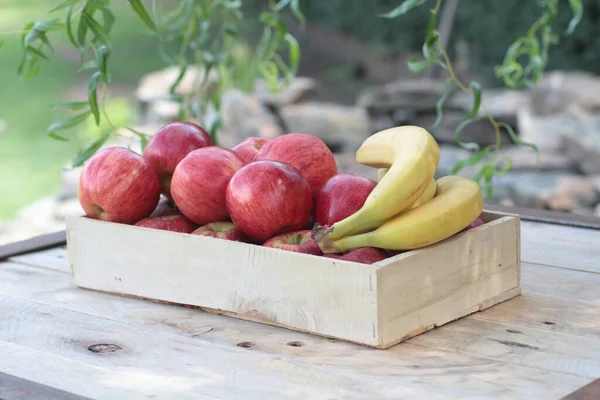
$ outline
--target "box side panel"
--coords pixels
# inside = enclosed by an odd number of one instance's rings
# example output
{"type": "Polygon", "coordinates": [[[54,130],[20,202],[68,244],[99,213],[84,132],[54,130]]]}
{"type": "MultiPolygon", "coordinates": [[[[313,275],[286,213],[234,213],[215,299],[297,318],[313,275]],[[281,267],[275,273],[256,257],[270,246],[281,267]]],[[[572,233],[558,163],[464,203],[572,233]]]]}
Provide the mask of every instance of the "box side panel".
{"type": "Polygon", "coordinates": [[[518,294],[514,289],[519,287],[519,265],[517,240],[518,218],[506,217],[461,234],[424,250],[414,252],[411,256],[380,268],[380,308],[381,344],[396,342],[441,325],[483,308],[486,302],[493,298],[503,298],[506,292],[518,294]]]}
{"type": "Polygon", "coordinates": [[[369,266],[207,237],[169,232],[110,223],[75,217],[68,222],[69,252],[72,283],[86,288],[226,311],[247,319],[268,321],[287,327],[371,345],[376,344],[377,303],[376,298],[376,268],[369,266]]]}

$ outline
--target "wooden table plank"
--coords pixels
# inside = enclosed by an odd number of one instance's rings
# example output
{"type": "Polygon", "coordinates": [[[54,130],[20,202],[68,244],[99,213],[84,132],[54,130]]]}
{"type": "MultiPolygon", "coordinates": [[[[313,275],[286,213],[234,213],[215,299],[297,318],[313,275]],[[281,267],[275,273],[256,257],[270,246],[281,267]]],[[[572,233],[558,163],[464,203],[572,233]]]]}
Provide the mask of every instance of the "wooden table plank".
{"type": "Polygon", "coordinates": [[[521,273],[522,277],[521,285],[524,291],[532,291],[566,299],[570,299],[583,300],[590,303],[590,307],[598,307],[600,304],[600,274],[590,273],[535,264],[522,263],[521,273]]]}
{"type": "Polygon", "coordinates": [[[600,273],[600,230],[581,228],[577,228],[533,222],[521,221],[521,260],[526,262],[577,270],[600,273]]]}
{"type": "MultiPolygon", "coordinates": [[[[22,379],[28,379],[46,387],[46,392],[41,388],[35,388],[40,395],[26,397],[22,400],[48,400],[56,398],[61,400],[92,399],[111,399],[148,400],[152,394],[159,398],[168,398],[175,395],[177,400],[211,400],[216,398],[190,391],[176,379],[156,379],[151,375],[138,372],[133,368],[125,369],[121,372],[98,367],[84,362],[80,362],[0,340],[0,370],[22,379]],[[64,392],[70,393],[73,397],[63,396],[64,392]],[[56,397],[50,397],[53,393],[62,394],[56,397]]],[[[14,378],[9,382],[8,387],[29,387],[20,382],[15,382],[14,378]]],[[[2,371],[0,374],[0,399],[3,394],[2,389],[6,387],[1,384],[2,371]]],[[[16,400],[19,398],[5,395],[6,400],[16,400]]]]}
{"type": "Polygon", "coordinates": [[[562,396],[588,382],[588,378],[561,374],[462,354],[458,351],[433,348],[425,348],[407,342],[386,351],[380,351],[342,342],[332,342],[310,335],[206,313],[197,310],[83,290],[69,285],[68,277],[63,274],[18,264],[5,264],[0,269],[0,293],[10,296],[105,318],[121,321],[134,329],[138,327],[179,335],[205,342],[232,347],[243,341],[253,342],[260,351],[279,357],[290,357],[303,362],[325,366],[357,374],[367,378],[391,380],[394,384],[403,384],[407,381],[424,388],[433,387],[458,391],[461,398],[488,395],[498,398],[517,398],[526,394],[530,399],[562,396]],[[287,343],[301,344],[302,347],[291,346],[287,343]]]}
{"type": "Polygon", "coordinates": [[[596,400],[600,399],[600,378],[588,384],[574,392],[569,394],[569,395],[564,397],[562,400],[596,400]]]}
{"type": "Polygon", "coordinates": [[[292,399],[325,398],[363,399],[369,396],[380,399],[392,399],[418,396],[436,399],[451,399],[463,396],[454,389],[442,390],[430,386],[427,390],[407,379],[401,382],[387,377],[368,377],[349,370],[310,364],[290,357],[274,356],[262,351],[260,347],[250,348],[220,345],[162,331],[138,324],[129,324],[55,307],[0,295],[0,308],[5,316],[0,321],[0,340],[94,366],[108,369],[123,376],[128,373],[141,374],[153,381],[174,380],[190,391],[209,396],[232,398],[242,395],[249,399],[292,399]],[[107,344],[119,346],[116,351],[107,353],[96,353],[87,349],[94,344],[107,344]]]}
{"type": "Polygon", "coordinates": [[[50,249],[42,250],[31,253],[10,257],[8,261],[20,263],[59,271],[67,273],[69,272],[69,263],[66,246],[59,246],[50,249]]]}
{"type": "Polygon", "coordinates": [[[35,251],[48,248],[52,248],[66,243],[66,231],[60,231],[36,236],[32,238],[0,246],[0,260],[4,260],[10,257],[35,251]]]}
{"type": "MultiPolygon", "coordinates": [[[[33,399],[56,400],[92,400],[89,398],[80,396],[29,380],[19,378],[9,374],[0,373],[0,399],[15,400],[29,400],[33,399]]],[[[5,358],[8,354],[2,353],[5,358]]]]}

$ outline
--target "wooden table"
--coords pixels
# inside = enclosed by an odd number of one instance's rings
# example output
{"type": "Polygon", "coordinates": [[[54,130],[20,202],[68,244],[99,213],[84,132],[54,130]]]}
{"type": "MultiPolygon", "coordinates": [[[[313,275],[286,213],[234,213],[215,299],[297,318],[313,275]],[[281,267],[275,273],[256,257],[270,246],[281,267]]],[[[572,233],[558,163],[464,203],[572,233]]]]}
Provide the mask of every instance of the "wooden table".
{"type": "Polygon", "coordinates": [[[538,222],[522,221],[522,296],[444,326],[386,350],[377,350],[282,329],[205,313],[197,310],[83,290],[69,284],[67,250],[62,246],[9,258],[0,264],[0,398],[13,399],[126,399],[260,399],[452,399],[559,399],[572,393],[571,399],[600,398],[595,383],[583,388],[600,376],[600,231],[538,222]]]}

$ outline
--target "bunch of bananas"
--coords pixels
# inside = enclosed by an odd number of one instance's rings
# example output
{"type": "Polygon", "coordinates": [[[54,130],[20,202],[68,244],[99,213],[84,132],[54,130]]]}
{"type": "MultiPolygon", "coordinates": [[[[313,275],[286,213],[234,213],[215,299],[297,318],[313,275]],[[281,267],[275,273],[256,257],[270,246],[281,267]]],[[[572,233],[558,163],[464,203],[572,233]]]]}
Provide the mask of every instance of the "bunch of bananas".
{"type": "Polygon", "coordinates": [[[432,135],[425,129],[415,126],[401,126],[378,132],[366,139],[356,153],[357,163],[378,168],[378,183],[359,211],[328,227],[316,225],[311,235],[324,253],[338,253],[361,247],[375,247],[391,250],[409,250],[425,247],[441,241],[461,231],[479,216],[483,209],[483,197],[478,183],[473,180],[458,176],[445,176],[435,180],[434,176],[440,159],[440,149],[432,135]]]}

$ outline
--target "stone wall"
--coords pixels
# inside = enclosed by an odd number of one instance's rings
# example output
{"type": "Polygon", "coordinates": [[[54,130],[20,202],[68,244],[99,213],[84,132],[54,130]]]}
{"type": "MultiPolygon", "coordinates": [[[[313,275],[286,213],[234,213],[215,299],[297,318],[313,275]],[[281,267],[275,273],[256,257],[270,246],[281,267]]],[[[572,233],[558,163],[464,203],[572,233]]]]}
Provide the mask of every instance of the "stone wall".
{"type": "MultiPolygon", "coordinates": [[[[534,207],[588,215],[600,215],[600,78],[589,74],[554,72],[547,74],[541,84],[532,90],[515,92],[499,90],[484,90],[484,99],[490,112],[497,120],[511,124],[523,140],[535,143],[540,149],[539,165],[533,150],[513,144],[508,136],[502,138],[502,153],[512,159],[512,171],[495,179],[495,192],[491,202],[527,207],[534,207]]],[[[231,89],[224,94],[222,102],[222,130],[219,135],[220,145],[230,147],[248,136],[274,137],[289,132],[306,132],[320,137],[335,153],[340,172],[353,172],[376,179],[376,170],[355,163],[354,152],[366,137],[377,131],[401,124],[416,124],[427,128],[436,120],[435,105],[444,90],[443,82],[424,79],[392,82],[357,93],[354,104],[348,105],[314,100],[323,84],[310,77],[298,77],[288,89],[276,94],[269,93],[263,81],[257,81],[253,94],[231,89]]],[[[63,229],[65,216],[83,214],[77,199],[77,183],[80,169],[63,174],[63,190],[55,196],[42,199],[24,208],[12,223],[0,227],[0,244],[63,229]]],[[[144,77],[136,93],[141,115],[139,129],[145,132],[155,132],[163,124],[177,119],[177,105],[164,99],[174,75],[174,69],[166,69],[144,77]]],[[[445,120],[449,122],[432,132],[442,147],[438,176],[450,174],[455,163],[470,154],[454,144],[453,133],[457,122],[453,122],[471,109],[471,98],[455,92],[447,101],[444,110],[445,120]]],[[[484,145],[494,142],[495,138],[489,122],[483,120],[469,126],[461,137],[463,141],[474,141],[484,145]]],[[[104,146],[114,145],[139,147],[134,136],[124,136],[104,146]]],[[[179,88],[180,95],[188,93],[193,76],[185,78],[179,88]]],[[[474,170],[466,167],[460,175],[473,176],[474,170]]],[[[188,74],[203,73],[190,68],[188,74]]]]}

